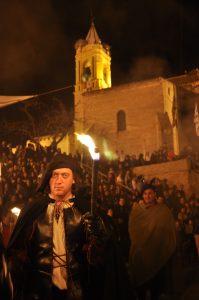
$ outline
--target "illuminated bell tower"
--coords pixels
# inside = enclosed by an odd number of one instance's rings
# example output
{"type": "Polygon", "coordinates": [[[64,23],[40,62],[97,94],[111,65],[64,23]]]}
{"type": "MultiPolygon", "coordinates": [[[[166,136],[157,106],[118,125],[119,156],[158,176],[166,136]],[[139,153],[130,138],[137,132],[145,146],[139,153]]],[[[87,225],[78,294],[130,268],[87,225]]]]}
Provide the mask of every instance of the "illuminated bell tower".
{"type": "Polygon", "coordinates": [[[86,133],[89,127],[88,120],[85,119],[86,111],[89,109],[87,104],[86,97],[84,97],[86,92],[88,98],[88,92],[109,88],[111,87],[111,65],[110,46],[102,43],[99,37],[97,32],[93,20],[92,22],[89,31],[85,39],[79,39],[75,44],[76,54],[75,58],[76,68],[76,76],[74,98],[74,120],[75,132],[82,133],[86,133]]]}
{"type": "Polygon", "coordinates": [[[102,44],[102,43],[98,35],[93,20],[91,26],[85,40],[80,38],[75,44],[76,54],[75,61],[76,59],[76,76],[75,93],[82,93],[88,91],[103,89],[111,87],[111,65],[110,46],[106,44],[102,44]]]}

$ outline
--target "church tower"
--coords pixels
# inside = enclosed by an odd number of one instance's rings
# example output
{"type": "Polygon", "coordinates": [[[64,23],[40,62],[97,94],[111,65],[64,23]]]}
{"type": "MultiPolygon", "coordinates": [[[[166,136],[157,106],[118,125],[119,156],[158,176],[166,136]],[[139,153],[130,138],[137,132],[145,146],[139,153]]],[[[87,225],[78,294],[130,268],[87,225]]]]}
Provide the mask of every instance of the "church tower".
{"type": "Polygon", "coordinates": [[[89,108],[84,98],[84,95],[89,93],[88,92],[105,89],[111,87],[111,63],[110,46],[101,42],[97,32],[93,20],[87,35],[85,39],[81,39],[77,40],[75,44],[76,54],[75,58],[76,70],[75,90],[74,95],[74,120],[75,132],[82,133],[86,133],[89,126],[86,120],[86,112],[89,108]]]}
{"type": "Polygon", "coordinates": [[[110,46],[106,44],[102,44],[97,32],[93,20],[91,26],[85,40],[80,38],[75,44],[76,54],[75,61],[76,59],[76,76],[75,93],[82,93],[87,91],[96,90],[107,88],[111,88],[111,65],[110,46]]]}

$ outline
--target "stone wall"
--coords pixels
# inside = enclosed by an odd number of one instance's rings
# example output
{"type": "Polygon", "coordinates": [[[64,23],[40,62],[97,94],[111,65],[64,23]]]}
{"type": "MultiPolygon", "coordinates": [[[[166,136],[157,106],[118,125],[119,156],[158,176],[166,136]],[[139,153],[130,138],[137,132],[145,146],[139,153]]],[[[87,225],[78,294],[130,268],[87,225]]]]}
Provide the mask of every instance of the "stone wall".
{"type": "Polygon", "coordinates": [[[189,195],[194,192],[199,196],[199,173],[197,173],[192,170],[191,169],[191,165],[189,160],[187,159],[183,159],[181,160],[180,160],[169,162],[150,165],[139,167],[134,167],[133,172],[137,175],[144,175],[147,180],[151,180],[152,178],[157,177],[161,179],[165,179],[164,178],[168,179],[168,183],[172,185],[176,184],[178,186],[183,183],[185,190],[188,194],[189,195]]]}
{"type": "Polygon", "coordinates": [[[162,91],[162,84],[160,78],[151,80],[134,83],[126,84],[109,89],[100,90],[80,95],[81,101],[76,98],[76,110],[78,110],[78,105],[83,105],[83,111],[82,115],[84,119],[84,129],[86,130],[91,129],[96,135],[98,139],[97,144],[102,152],[103,139],[110,151],[123,150],[125,153],[132,154],[146,153],[146,151],[151,152],[157,149],[162,145],[159,125],[157,115],[164,112],[164,101],[162,91]],[[124,111],[126,115],[126,130],[117,132],[117,114],[120,110],[124,111]]]}

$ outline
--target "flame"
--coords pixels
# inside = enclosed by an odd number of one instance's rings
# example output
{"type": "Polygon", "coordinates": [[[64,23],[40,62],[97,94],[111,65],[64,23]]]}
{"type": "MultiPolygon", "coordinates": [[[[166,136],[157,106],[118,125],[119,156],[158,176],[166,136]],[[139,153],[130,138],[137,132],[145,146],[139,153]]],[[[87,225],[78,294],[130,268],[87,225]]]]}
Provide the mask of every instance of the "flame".
{"type": "Polygon", "coordinates": [[[96,152],[96,147],[94,142],[92,138],[88,135],[75,133],[77,137],[78,140],[83,144],[88,147],[90,153],[93,160],[99,160],[99,152],[96,152]]]}
{"type": "Polygon", "coordinates": [[[11,209],[11,212],[18,217],[21,211],[22,210],[16,207],[15,207],[11,209]]]}

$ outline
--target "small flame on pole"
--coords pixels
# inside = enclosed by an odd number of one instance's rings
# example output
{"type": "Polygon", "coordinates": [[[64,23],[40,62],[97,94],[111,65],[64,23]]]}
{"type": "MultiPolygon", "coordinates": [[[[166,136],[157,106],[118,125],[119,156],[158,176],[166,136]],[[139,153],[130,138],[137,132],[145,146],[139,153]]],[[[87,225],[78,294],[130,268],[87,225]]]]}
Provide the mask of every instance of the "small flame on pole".
{"type": "Polygon", "coordinates": [[[99,156],[99,152],[96,152],[96,147],[94,142],[92,138],[88,135],[75,133],[77,137],[78,140],[83,144],[88,147],[90,154],[93,160],[99,160],[100,154],[99,156]]]}
{"type": "Polygon", "coordinates": [[[21,211],[22,210],[17,207],[15,207],[11,209],[11,212],[18,217],[21,211]]]}
{"type": "Polygon", "coordinates": [[[92,177],[91,196],[91,214],[93,214],[96,203],[97,197],[97,185],[98,169],[98,165],[100,156],[99,152],[96,151],[97,149],[93,140],[89,135],[75,133],[77,137],[78,140],[83,144],[88,147],[90,154],[92,158],[92,177]]]}

